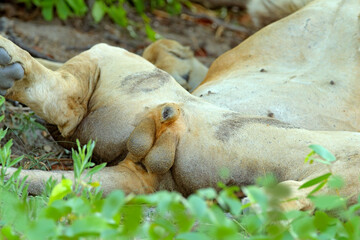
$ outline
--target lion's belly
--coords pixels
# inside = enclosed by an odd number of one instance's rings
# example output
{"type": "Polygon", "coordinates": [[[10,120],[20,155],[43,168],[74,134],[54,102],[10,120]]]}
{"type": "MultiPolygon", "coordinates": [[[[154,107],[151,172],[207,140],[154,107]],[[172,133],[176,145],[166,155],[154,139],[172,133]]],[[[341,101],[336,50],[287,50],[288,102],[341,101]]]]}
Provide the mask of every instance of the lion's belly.
{"type": "Polygon", "coordinates": [[[228,108],[244,115],[252,115],[273,117],[280,120],[291,124],[295,126],[312,130],[337,130],[356,131],[360,130],[360,114],[356,106],[359,106],[360,98],[353,93],[354,89],[351,87],[343,85],[335,80],[317,81],[305,81],[301,79],[292,78],[285,75],[280,78],[276,78],[272,80],[268,79],[264,80],[255,76],[241,79],[233,79],[222,81],[213,82],[200,87],[193,94],[209,102],[219,106],[228,108]]]}

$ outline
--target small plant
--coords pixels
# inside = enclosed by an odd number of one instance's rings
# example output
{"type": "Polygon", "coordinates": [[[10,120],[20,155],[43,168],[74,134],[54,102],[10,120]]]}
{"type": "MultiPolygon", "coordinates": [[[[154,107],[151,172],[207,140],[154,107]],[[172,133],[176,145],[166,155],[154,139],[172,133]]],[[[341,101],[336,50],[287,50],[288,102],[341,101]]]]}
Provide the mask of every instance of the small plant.
{"type": "MultiPolygon", "coordinates": [[[[0,239],[147,239],[175,239],[180,240],[201,239],[251,239],[255,240],[264,239],[274,240],[283,239],[360,239],[360,218],[358,214],[360,202],[350,207],[343,204],[341,197],[328,195],[314,196],[315,191],[308,196],[314,203],[317,209],[315,213],[303,211],[285,211],[279,207],[281,202],[278,198],[286,198],[289,192],[277,184],[276,179],[272,176],[265,176],[257,181],[257,186],[250,186],[243,189],[251,199],[251,203],[243,205],[236,195],[240,188],[235,186],[228,187],[219,182],[220,192],[210,188],[200,190],[186,198],[175,192],[160,191],[149,195],[126,195],[121,191],[114,191],[104,198],[97,183],[91,182],[91,176],[105,166],[104,164],[90,169],[93,165],[90,160],[95,143],[90,141],[82,147],[77,140],[77,151],[73,150],[72,155],[74,162],[74,181],[64,178],[58,185],[50,178],[45,184],[45,190],[41,196],[28,196],[26,192],[27,187],[23,180],[19,180],[20,168],[8,181],[4,181],[7,169],[21,160],[10,158],[11,141],[0,148],[1,169],[0,174],[0,239]],[[248,211],[245,215],[242,211],[255,202],[259,205],[261,211],[248,211]],[[329,213],[336,213],[335,217],[329,213]]],[[[342,188],[340,183],[331,172],[331,164],[336,160],[334,156],[321,146],[311,145],[312,152],[306,157],[306,163],[320,162],[329,166],[329,173],[306,182],[301,188],[311,187],[320,189],[325,186],[337,188],[342,188]]],[[[4,137],[7,130],[0,130],[0,138],[4,137]]],[[[0,97],[0,106],[5,100],[0,97]]]]}
{"type": "Polygon", "coordinates": [[[102,193],[98,187],[101,185],[97,182],[92,182],[92,176],[106,166],[106,163],[101,164],[94,167],[92,166],[96,165],[90,161],[92,154],[96,142],[90,141],[85,146],[81,147],[80,143],[77,139],[76,144],[77,142],[78,151],[72,150],[72,156],[74,163],[74,183],[69,179],[63,179],[60,183],[55,186],[50,195],[49,204],[56,200],[62,199],[69,194],[73,194],[82,195],[85,197],[92,199],[98,199],[102,197],[102,193]],[[85,178],[89,179],[89,181],[85,182],[82,177],[85,170],[89,170],[86,174],[85,178]]]}
{"type": "MultiPolygon", "coordinates": [[[[21,169],[20,168],[12,175],[8,181],[5,181],[5,175],[8,168],[15,165],[23,159],[23,156],[13,159],[11,159],[11,154],[12,138],[5,145],[0,147],[0,162],[1,166],[0,173],[0,187],[10,190],[14,192],[23,197],[23,199],[27,197],[27,186],[25,186],[25,180],[19,180],[19,176],[21,169]]],[[[8,130],[0,129],[0,142],[5,136],[8,130]]],[[[0,96],[0,106],[4,106],[5,99],[3,96],[0,96]]],[[[0,122],[4,120],[5,115],[0,115],[0,122]]]]}
{"type": "Polygon", "coordinates": [[[22,139],[27,142],[29,141],[32,142],[35,140],[36,136],[35,132],[36,130],[40,130],[45,131],[46,129],[45,127],[36,121],[35,113],[33,112],[26,113],[24,112],[20,112],[16,113],[17,112],[10,114],[10,121],[6,122],[12,132],[14,134],[22,139]]]}
{"type": "Polygon", "coordinates": [[[44,19],[49,21],[53,19],[53,10],[56,9],[56,12],[60,19],[64,20],[71,16],[75,15],[76,16],[83,16],[88,10],[84,0],[16,0],[20,3],[23,3],[29,8],[33,5],[40,8],[44,19]]]}
{"type": "Polygon", "coordinates": [[[87,6],[84,0],[16,0],[20,3],[24,3],[29,8],[33,6],[40,8],[44,19],[50,21],[54,17],[53,13],[55,8],[58,17],[63,20],[73,16],[82,17],[88,12],[89,8],[91,9],[91,14],[95,22],[97,23],[101,21],[106,14],[118,25],[122,27],[128,27],[129,32],[132,32],[131,27],[129,29],[129,21],[127,17],[126,6],[129,7],[134,6],[137,12],[142,18],[145,25],[145,30],[149,39],[154,41],[159,37],[150,25],[150,19],[146,16],[145,11],[148,9],[152,10],[157,9],[163,9],[172,15],[176,15],[180,13],[182,8],[182,3],[189,5],[191,3],[187,0],[153,0],[149,1],[139,0],[96,0],[92,6],[87,6]]]}

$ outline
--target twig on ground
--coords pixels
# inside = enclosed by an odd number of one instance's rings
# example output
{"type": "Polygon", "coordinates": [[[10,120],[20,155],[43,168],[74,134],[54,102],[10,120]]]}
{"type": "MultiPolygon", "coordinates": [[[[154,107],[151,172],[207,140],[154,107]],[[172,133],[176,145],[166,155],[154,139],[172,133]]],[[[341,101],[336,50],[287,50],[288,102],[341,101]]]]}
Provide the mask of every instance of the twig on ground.
{"type": "MultiPolygon", "coordinates": [[[[73,163],[73,160],[69,158],[51,158],[37,157],[33,156],[34,159],[38,160],[40,159],[52,162],[70,163],[73,163]]],[[[19,155],[11,155],[11,158],[15,158],[19,157],[19,155]]]]}
{"type": "Polygon", "coordinates": [[[215,24],[219,26],[221,26],[232,31],[244,33],[249,34],[249,35],[252,34],[252,31],[245,27],[240,25],[236,25],[228,23],[225,22],[215,17],[210,16],[205,14],[199,14],[191,12],[192,11],[185,10],[183,14],[184,14],[197,19],[204,19],[212,21],[215,24]]]}
{"type": "Polygon", "coordinates": [[[34,49],[29,47],[25,44],[14,34],[12,30],[8,29],[7,34],[9,39],[21,48],[25,50],[30,53],[30,55],[34,57],[39,58],[45,59],[51,61],[55,61],[55,60],[42,53],[37,51],[34,49]]]}
{"type": "Polygon", "coordinates": [[[17,107],[19,106],[8,106],[5,108],[11,111],[32,111],[29,107],[25,107],[21,106],[17,107]]]}

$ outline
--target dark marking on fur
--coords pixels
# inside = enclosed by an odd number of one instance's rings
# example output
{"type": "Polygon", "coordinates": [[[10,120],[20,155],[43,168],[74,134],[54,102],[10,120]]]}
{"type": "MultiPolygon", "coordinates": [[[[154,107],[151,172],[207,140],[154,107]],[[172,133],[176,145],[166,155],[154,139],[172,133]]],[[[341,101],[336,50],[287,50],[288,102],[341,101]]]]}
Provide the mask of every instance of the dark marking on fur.
{"type": "Polygon", "coordinates": [[[166,120],[169,118],[170,115],[170,117],[173,116],[174,112],[172,108],[168,106],[164,108],[162,112],[162,117],[165,121],[166,120]]]}
{"type": "Polygon", "coordinates": [[[267,115],[268,117],[273,118],[274,118],[274,113],[269,111],[267,115]]]}
{"type": "Polygon", "coordinates": [[[138,72],[130,75],[126,77],[125,78],[122,82],[120,88],[125,90],[130,93],[143,92],[151,92],[156,90],[160,88],[171,79],[170,75],[156,68],[151,72],[147,71],[143,72],[138,72]]]}
{"type": "Polygon", "coordinates": [[[280,121],[276,119],[263,117],[244,117],[236,113],[225,113],[224,115],[223,113],[224,120],[221,121],[218,126],[216,130],[215,135],[216,139],[217,139],[224,142],[228,141],[231,137],[235,135],[236,131],[249,124],[253,124],[254,123],[272,126],[280,128],[296,128],[291,125],[280,121]]]}
{"type": "Polygon", "coordinates": [[[182,60],[189,59],[187,57],[183,56],[178,53],[174,51],[170,51],[172,50],[168,51],[168,53],[169,53],[177,58],[181,59],[182,60]]]}
{"type": "Polygon", "coordinates": [[[189,82],[190,72],[187,73],[181,76],[186,82],[189,82]]]}
{"type": "Polygon", "coordinates": [[[145,172],[149,172],[148,171],[145,165],[141,162],[137,162],[136,164],[140,166],[145,172]]]}
{"type": "Polygon", "coordinates": [[[259,71],[263,73],[267,72],[267,70],[263,68],[259,71]]]}

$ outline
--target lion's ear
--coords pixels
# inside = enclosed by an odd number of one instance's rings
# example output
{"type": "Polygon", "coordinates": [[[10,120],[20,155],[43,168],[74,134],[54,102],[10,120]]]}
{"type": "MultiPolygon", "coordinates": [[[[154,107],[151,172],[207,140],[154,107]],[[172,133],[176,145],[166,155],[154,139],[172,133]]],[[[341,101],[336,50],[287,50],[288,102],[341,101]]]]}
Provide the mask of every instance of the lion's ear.
{"type": "Polygon", "coordinates": [[[147,155],[144,161],[144,164],[149,172],[157,174],[163,174],[167,172],[172,166],[174,164],[176,147],[177,143],[177,138],[175,134],[171,131],[165,131],[157,140],[155,144],[147,155]]]}
{"type": "Polygon", "coordinates": [[[131,160],[137,162],[142,161],[148,171],[157,174],[162,174],[168,171],[172,166],[174,162],[177,142],[177,137],[176,132],[173,127],[173,123],[180,117],[180,107],[174,103],[167,103],[157,107],[149,113],[148,117],[142,120],[136,128],[132,132],[127,143],[127,147],[130,154],[131,160]]]}
{"type": "Polygon", "coordinates": [[[172,124],[179,118],[180,114],[180,108],[177,104],[173,103],[167,103],[160,106],[161,107],[155,111],[154,118],[157,126],[156,137],[156,142],[147,155],[144,160],[144,164],[150,173],[151,172],[157,174],[163,174],[171,168],[174,163],[175,157],[175,153],[178,139],[175,131],[172,124]]]}
{"type": "Polygon", "coordinates": [[[169,103],[162,106],[161,111],[160,120],[161,124],[168,123],[175,121],[178,118],[180,114],[180,110],[177,104],[171,103],[169,103]]]}
{"type": "Polygon", "coordinates": [[[127,148],[129,152],[139,160],[145,156],[153,145],[155,138],[156,129],[156,125],[154,119],[150,117],[143,119],[138,126],[134,129],[129,138],[127,142],[127,148]]]}

